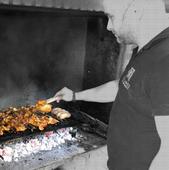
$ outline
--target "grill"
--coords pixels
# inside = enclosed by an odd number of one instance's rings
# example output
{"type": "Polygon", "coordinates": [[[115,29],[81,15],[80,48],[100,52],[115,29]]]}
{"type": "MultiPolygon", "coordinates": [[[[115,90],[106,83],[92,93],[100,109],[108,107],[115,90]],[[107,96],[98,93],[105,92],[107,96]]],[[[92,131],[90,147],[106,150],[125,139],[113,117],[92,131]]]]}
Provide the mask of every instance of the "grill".
{"type": "MultiPolygon", "coordinates": [[[[91,116],[84,112],[80,111],[80,108],[75,108],[76,106],[70,108],[68,105],[67,108],[71,113],[71,117],[68,119],[61,120],[55,125],[49,125],[42,131],[38,130],[38,128],[33,128],[31,127],[29,128],[25,131],[21,132],[5,133],[4,135],[0,136],[0,143],[4,143],[7,141],[27,136],[31,134],[34,135],[45,132],[50,131],[56,131],[59,129],[67,127],[71,127],[75,126],[84,131],[90,132],[91,133],[95,133],[105,138],[106,138],[107,125],[101,121],[91,116]]],[[[53,114],[49,113],[47,114],[50,116],[53,114]]],[[[60,107],[62,107],[61,105],[60,107]]]]}
{"type": "MultiPolygon", "coordinates": [[[[114,37],[109,37],[109,32],[105,32],[105,22],[108,22],[103,14],[93,13],[74,11],[37,11],[34,9],[30,11],[17,10],[13,8],[9,9],[4,8],[0,13],[0,21],[4,23],[1,29],[0,43],[1,47],[1,53],[0,62],[1,60],[0,75],[1,80],[0,87],[0,107],[19,106],[31,105],[41,98],[49,98],[66,85],[74,91],[78,91],[99,85],[112,79],[113,73],[110,77],[100,74],[100,72],[94,72],[96,67],[99,71],[104,68],[104,74],[110,71],[102,65],[112,69],[112,65],[115,60],[116,52],[113,52],[112,42],[114,42],[114,37]],[[108,56],[104,61],[101,56],[108,56]],[[92,64],[94,68],[91,68],[92,64]]],[[[63,165],[68,159],[70,160],[74,157],[83,157],[84,154],[99,149],[106,144],[106,139],[107,125],[99,120],[108,119],[108,106],[103,109],[93,106],[98,110],[93,110],[93,107],[88,107],[94,103],[72,102],[61,102],[55,106],[65,109],[71,113],[71,117],[62,121],[55,125],[49,125],[42,131],[30,128],[23,132],[16,132],[6,133],[0,137],[0,155],[4,155],[0,159],[0,169],[15,170],[25,170],[42,169],[46,167],[50,169],[54,169],[63,165]],[[42,149],[37,150],[40,145],[43,145],[42,149]],[[28,152],[34,147],[35,148],[32,152],[28,152]]]]}
{"type": "Polygon", "coordinates": [[[31,152],[22,156],[22,154],[16,158],[16,154],[13,153],[13,155],[10,159],[7,155],[7,157],[1,157],[0,163],[0,169],[21,169],[19,168],[26,169],[30,169],[39,166],[34,160],[38,159],[38,163],[40,160],[42,165],[46,160],[46,163],[51,161],[55,158],[55,163],[57,163],[57,166],[61,165],[65,160],[74,156],[97,148],[106,144],[106,139],[107,125],[99,120],[94,118],[86,113],[79,110],[75,107],[67,107],[67,109],[72,114],[71,118],[60,121],[57,125],[50,125],[46,127],[43,131],[36,129],[33,130],[29,129],[23,132],[8,133],[0,137],[0,143],[1,149],[7,149],[7,153],[11,151],[9,148],[13,148],[12,152],[25,152],[26,148],[30,143],[35,142],[41,141],[42,143],[46,142],[53,143],[50,141],[56,141],[58,145],[56,145],[48,149],[45,148],[34,153],[34,151],[31,152]]]}

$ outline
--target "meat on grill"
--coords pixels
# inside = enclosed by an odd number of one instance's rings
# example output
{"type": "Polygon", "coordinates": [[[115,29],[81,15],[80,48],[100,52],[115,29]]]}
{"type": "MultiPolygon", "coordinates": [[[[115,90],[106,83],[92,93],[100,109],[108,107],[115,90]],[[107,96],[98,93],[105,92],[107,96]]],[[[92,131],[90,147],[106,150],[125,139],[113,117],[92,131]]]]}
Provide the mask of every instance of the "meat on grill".
{"type": "Polygon", "coordinates": [[[51,105],[46,103],[45,100],[41,100],[37,102],[35,106],[19,107],[18,108],[10,107],[4,110],[1,110],[0,113],[0,136],[4,134],[5,132],[9,132],[18,131],[16,132],[24,131],[30,127],[37,128],[40,130],[42,130],[50,124],[56,124],[62,119],[68,118],[70,117],[70,113],[63,109],[59,108],[60,114],[59,116],[55,114],[51,115],[46,114],[49,112],[51,112],[52,108],[52,106],[51,105]]]}
{"type": "Polygon", "coordinates": [[[69,118],[71,115],[69,112],[63,109],[59,108],[54,108],[52,111],[53,114],[56,115],[57,119],[61,120],[67,118],[69,118]]]}
{"type": "Polygon", "coordinates": [[[37,115],[37,111],[36,107],[32,106],[27,106],[29,107],[21,107],[15,108],[11,107],[5,110],[1,111],[0,112],[0,135],[3,135],[5,131],[9,132],[10,131],[17,131],[17,132],[21,131],[25,131],[29,126],[33,126],[37,128],[39,128],[39,130],[44,130],[45,127],[50,124],[55,124],[60,121],[48,115],[38,114],[37,115]]]}
{"type": "Polygon", "coordinates": [[[47,100],[40,100],[36,103],[35,107],[37,110],[43,113],[48,113],[52,111],[52,105],[49,104],[45,101],[47,100]]]}

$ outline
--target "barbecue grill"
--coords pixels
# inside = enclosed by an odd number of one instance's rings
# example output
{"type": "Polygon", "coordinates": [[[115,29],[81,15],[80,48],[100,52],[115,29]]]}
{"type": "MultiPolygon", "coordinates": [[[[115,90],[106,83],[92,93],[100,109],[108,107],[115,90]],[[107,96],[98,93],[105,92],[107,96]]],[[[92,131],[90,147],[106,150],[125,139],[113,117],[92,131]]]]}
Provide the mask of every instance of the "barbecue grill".
{"type": "MultiPolygon", "coordinates": [[[[106,31],[106,25],[107,19],[102,12],[93,12],[76,10],[50,9],[51,8],[31,7],[23,8],[19,5],[14,7],[6,5],[1,7],[0,16],[0,21],[4,24],[0,26],[0,45],[1,49],[0,54],[0,76],[1,80],[0,87],[0,108],[10,106],[15,107],[35,104],[38,99],[49,98],[58,90],[65,86],[77,91],[97,86],[114,78],[116,58],[118,51],[118,47],[115,43],[115,38],[106,31]],[[113,49],[117,46],[117,50],[113,49]]],[[[106,141],[107,123],[109,112],[107,105],[98,106],[91,103],[85,103],[84,107],[82,102],[61,102],[55,106],[65,109],[71,113],[71,117],[61,121],[54,125],[48,125],[42,132],[37,128],[29,127],[26,131],[22,132],[11,131],[0,136],[0,156],[0,169],[7,170],[11,170],[58,169],[68,161],[73,159],[82,157],[86,154],[99,150],[106,145],[106,141]]],[[[103,162],[106,164],[106,157],[103,162]]],[[[50,2],[46,0],[42,2],[50,2]]]]}
{"type": "Polygon", "coordinates": [[[55,160],[56,167],[61,166],[66,159],[70,158],[75,155],[84,153],[97,148],[106,144],[106,139],[107,125],[99,120],[94,118],[86,113],[79,110],[71,105],[71,107],[66,107],[71,113],[71,117],[67,119],[61,121],[55,125],[50,125],[46,127],[43,131],[36,129],[29,129],[23,132],[7,133],[0,137],[0,149],[8,148],[6,149],[13,148],[12,152],[16,152],[15,148],[20,154],[20,156],[15,154],[10,158],[8,157],[0,157],[0,169],[15,169],[13,170],[23,169],[40,168],[46,165],[42,163],[48,163],[55,160]],[[24,150],[27,150],[26,146],[32,142],[36,142],[41,140],[41,145],[48,142],[49,148],[46,148],[47,144],[42,150],[35,151],[36,146],[34,146],[34,150],[30,151],[26,155],[24,150]],[[38,158],[38,162],[41,162],[41,165],[35,163],[34,160],[38,158]],[[56,141],[56,145],[52,145],[52,141],[56,141]],[[50,155],[46,161],[46,156],[43,155],[50,155]],[[21,149],[21,151],[17,150],[21,149]]]}

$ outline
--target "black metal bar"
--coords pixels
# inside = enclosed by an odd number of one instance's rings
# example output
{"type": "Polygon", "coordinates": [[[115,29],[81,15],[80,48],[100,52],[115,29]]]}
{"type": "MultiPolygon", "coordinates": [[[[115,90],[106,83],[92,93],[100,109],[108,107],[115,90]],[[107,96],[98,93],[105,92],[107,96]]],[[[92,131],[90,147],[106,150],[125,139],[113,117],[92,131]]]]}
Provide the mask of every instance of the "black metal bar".
{"type": "Polygon", "coordinates": [[[35,12],[56,14],[62,16],[70,16],[83,17],[88,16],[99,17],[97,16],[105,17],[105,14],[102,12],[92,11],[82,10],[65,9],[58,8],[40,7],[27,6],[13,5],[4,5],[0,4],[0,12],[11,11],[19,11],[24,12],[22,11],[31,12],[35,12]]]}

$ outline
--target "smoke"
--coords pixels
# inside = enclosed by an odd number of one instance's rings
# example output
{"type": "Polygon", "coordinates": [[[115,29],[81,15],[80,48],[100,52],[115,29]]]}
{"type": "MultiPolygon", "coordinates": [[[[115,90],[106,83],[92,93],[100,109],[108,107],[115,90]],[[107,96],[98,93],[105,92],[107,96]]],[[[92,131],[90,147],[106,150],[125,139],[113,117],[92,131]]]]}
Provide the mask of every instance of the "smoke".
{"type": "MultiPolygon", "coordinates": [[[[47,97],[47,91],[45,94],[45,91],[43,89],[44,84],[42,82],[42,87],[40,88],[39,89],[38,85],[35,80],[30,77],[31,72],[35,72],[36,74],[36,66],[38,69],[38,66],[34,65],[38,63],[37,62],[31,67],[35,68],[31,70],[30,67],[29,62],[27,62],[27,65],[23,65],[23,62],[19,61],[21,62],[11,61],[8,68],[6,71],[6,73],[2,72],[0,74],[0,80],[1,78],[0,87],[0,108],[2,108],[12,106],[29,105],[34,103],[39,99],[47,97]]],[[[17,60],[17,57],[13,58],[13,59],[17,60]]],[[[25,60],[26,63],[26,58],[24,58],[25,60]]]]}
{"type": "Polygon", "coordinates": [[[4,24],[0,24],[0,108],[15,106],[34,104],[37,100],[51,97],[59,90],[65,86],[67,86],[73,89],[79,88],[81,85],[82,80],[81,80],[83,68],[83,61],[85,45],[85,22],[80,18],[73,18],[59,17],[52,14],[47,14],[23,12],[9,11],[6,13],[0,13],[0,22],[4,24]]]}

